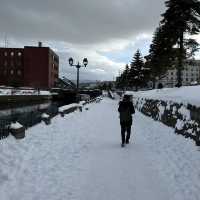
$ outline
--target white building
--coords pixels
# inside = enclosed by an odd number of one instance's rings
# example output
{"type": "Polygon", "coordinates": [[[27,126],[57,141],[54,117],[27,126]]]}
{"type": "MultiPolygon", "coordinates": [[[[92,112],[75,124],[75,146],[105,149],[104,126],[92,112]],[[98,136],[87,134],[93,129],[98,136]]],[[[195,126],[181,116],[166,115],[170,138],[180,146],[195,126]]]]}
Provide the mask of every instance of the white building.
{"type": "MultiPolygon", "coordinates": [[[[200,60],[195,60],[191,62],[191,61],[186,62],[183,70],[182,71],[181,77],[182,79],[182,85],[185,86],[196,84],[200,82],[200,60]]],[[[158,86],[158,84],[162,84],[163,87],[175,87],[175,86],[177,83],[177,69],[170,69],[172,70],[168,70],[166,74],[159,80],[158,80],[156,85],[158,86]]]]}

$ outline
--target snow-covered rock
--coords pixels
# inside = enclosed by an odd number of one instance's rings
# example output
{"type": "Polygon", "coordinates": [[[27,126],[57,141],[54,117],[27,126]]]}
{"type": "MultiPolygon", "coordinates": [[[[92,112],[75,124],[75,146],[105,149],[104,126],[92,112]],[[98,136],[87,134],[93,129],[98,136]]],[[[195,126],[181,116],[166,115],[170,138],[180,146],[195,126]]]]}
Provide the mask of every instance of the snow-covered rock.
{"type": "Polygon", "coordinates": [[[178,119],[176,124],[175,127],[177,130],[183,130],[184,125],[184,121],[179,119],[178,119]]]}
{"type": "Polygon", "coordinates": [[[196,113],[196,112],[192,106],[187,106],[181,103],[182,104],[175,103],[172,101],[167,101],[144,98],[135,97],[134,99],[134,103],[137,109],[146,115],[153,118],[153,119],[158,120],[169,126],[174,128],[176,133],[184,135],[185,137],[189,137],[195,141],[197,145],[200,145],[200,136],[199,129],[200,131],[199,117],[196,113]],[[193,117],[190,116],[192,115],[193,117]],[[192,118],[193,120],[190,119],[192,118]]]}
{"type": "Polygon", "coordinates": [[[44,119],[47,119],[51,116],[49,115],[45,113],[44,113],[40,116],[44,119]]]}
{"type": "Polygon", "coordinates": [[[190,120],[191,119],[190,112],[186,107],[182,105],[180,109],[178,109],[178,113],[180,113],[183,117],[183,119],[188,120],[190,120]]]}
{"type": "Polygon", "coordinates": [[[11,129],[19,129],[23,127],[19,122],[17,122],[13,123],[15,122],[11,123],[10,128],[11,129]]]}
{"type": "Polygon", "coordinates": [[[63,112],[71,108],[75,108],[80,106],[80,105],[76,103],[74,103],[60,107],[59,108],[59,112],[63,112]]]}

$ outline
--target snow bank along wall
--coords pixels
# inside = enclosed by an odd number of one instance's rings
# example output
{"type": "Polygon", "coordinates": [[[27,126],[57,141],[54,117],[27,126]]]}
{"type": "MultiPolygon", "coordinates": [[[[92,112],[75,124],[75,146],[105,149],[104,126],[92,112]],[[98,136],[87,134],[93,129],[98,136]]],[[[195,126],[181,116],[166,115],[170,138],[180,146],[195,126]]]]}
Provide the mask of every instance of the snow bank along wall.
{"type": "Polygon", "coordinates": [[[196,145],[200,146],[200,107],[197,107],[189,104],[185,105],[181,103],[177,103],[172,101],[154,100],[152,99],[138,98],[134,98],[134,103],[137,109],[144,114],[156,120],[160,121],[166,125],[174,128],[175,129],[175,133],[180,134],[195,141],[196,145]]]}

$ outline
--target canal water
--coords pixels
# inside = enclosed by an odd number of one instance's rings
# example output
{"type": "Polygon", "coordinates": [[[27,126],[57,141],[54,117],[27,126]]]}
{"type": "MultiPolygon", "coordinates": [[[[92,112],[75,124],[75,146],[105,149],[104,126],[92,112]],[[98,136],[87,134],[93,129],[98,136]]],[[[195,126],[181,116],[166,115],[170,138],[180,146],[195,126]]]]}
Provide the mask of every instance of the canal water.
{"type": "Polygon", "coordinates": [[[11,104],[12,105],[6,105],[6,107],[1,106],[0,109],[0,139],[2,139],[8,136],[9,134],[9,126],[12,122],[16,122],[16,121],[23,125],[26,129],[35,125],[42,122],[42,114],[46,113],[47,114],[52,118],[58,114],[58,109],[61,105],[62,106],[67,104],[64,102],[54,102],[48,101],[50,102],[45,102],[37,104],[28,104],[21,105],[17,107],[11,104]]]}

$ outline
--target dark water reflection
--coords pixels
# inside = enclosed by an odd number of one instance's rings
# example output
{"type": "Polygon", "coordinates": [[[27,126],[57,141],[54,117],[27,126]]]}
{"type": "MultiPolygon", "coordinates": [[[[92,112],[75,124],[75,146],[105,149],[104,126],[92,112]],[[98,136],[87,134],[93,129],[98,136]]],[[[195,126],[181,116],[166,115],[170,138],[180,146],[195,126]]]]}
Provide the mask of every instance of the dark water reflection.
{"type": "Polygon", "coordinates": [[[44,102],[44,103],[28,105],[20,105],[20,107],[13,107],[13,105],[7,106],[7,108],[5,109],[0,109],[0,139],[2,139],[8,136],[9,132],[9,128],[8,127],[12,122],[16,122],[16,121],[23,125],[26,129],[35,125],[41,122],[42,120],[42,114],[45,113],[49,115],[50,119],[57,115],[58,113],[58,109],[61,105],[62,106],[67,104],[63,102],[44,102]]]}

